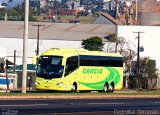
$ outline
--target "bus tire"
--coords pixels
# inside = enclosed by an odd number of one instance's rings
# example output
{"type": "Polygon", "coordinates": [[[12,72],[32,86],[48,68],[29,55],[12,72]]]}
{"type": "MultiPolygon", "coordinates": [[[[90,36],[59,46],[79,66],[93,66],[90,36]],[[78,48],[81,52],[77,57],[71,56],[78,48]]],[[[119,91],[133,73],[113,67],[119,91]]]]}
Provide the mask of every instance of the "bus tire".
{"type": "Polygon", "coordinates": [[[110,92],[112,92],[113,94],[114,90],[114,83],[112,82],[110,86],[110,92]]]}
{"type": "Polygon", "coordinates": [[[109,92],[109,86],[107,82],[106,82],[104,86],[104,92],[109,92]]]}
{"type": "Polygon", "coordinates": [[[74,82],[71,89],[72,92],[77,92],[77,83],[74,82]]]}

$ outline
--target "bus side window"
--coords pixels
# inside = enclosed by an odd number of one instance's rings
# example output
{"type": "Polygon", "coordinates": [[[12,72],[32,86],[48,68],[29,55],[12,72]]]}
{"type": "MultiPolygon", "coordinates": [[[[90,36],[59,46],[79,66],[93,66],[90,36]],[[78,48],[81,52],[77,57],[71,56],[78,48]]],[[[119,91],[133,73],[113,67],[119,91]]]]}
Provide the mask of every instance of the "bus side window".
{"type": "Polygon", "coordinates": [[[70,57],[67,59],[65,71],[65,76],[71,73],[72,72],[77,68],[78,68],[78,56],[72,56],[74,57],[70,57]]]}

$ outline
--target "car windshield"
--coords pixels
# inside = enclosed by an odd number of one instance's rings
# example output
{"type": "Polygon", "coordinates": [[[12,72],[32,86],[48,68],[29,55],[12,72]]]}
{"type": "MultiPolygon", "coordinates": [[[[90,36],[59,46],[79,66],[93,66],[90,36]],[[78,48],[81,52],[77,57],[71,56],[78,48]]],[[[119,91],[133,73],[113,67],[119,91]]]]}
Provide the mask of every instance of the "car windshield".
{"type": "Polygon", "coordinates": [[[64,66],[62,66],[62,57],[60,56],[42,56],[38,59],[37,68],[37,73],[36,71],[37,77],[40,77],[46,79],[61,78],[63,74],[64,66]]]}

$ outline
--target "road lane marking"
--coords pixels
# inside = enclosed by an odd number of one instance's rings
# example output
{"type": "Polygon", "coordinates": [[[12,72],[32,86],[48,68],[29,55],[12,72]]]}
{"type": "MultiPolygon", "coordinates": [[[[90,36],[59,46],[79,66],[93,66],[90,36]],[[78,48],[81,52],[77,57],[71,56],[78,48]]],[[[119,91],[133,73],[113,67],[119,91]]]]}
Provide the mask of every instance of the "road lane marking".
{"type": "Polygon", "coordinates": [[[17,104],[19,105],[0,105],[0,107],[7,107],[20,106],[18,107],[23,106],[45,106],[49,104],[25,104],[27,105],[23,104],[24,105],[17,104]]]}
{"type": "Polygon", "coordinates": [[[160,102],[156,101],[158,102],[154,102],[154,103],[159,104],[160,102]]]}
{"type": "Polygon", "coordinates": [[[115,105],[119,105],[124,104],[126,103],[87,103],[90,105],[113,105],[111,104],[115,105]]]}
{"type": "MultiPolygon", "coordinates": [[[[51,113],[54,115],[82,115],[80,114],[84,115],[88,115],[86,114],[91,115],[93,114],[94,115],[100,114],[101,115],[105,115],[109,114],[110,115],[114,115],[114,112],[112,111],[95,111],[91,112],[79,112],[65,113],[51,113]]],[[[43,115],[45,115],[44,113],[43,115]]],[[[48,115],[47,113],[46,115],[48,115]]]]}

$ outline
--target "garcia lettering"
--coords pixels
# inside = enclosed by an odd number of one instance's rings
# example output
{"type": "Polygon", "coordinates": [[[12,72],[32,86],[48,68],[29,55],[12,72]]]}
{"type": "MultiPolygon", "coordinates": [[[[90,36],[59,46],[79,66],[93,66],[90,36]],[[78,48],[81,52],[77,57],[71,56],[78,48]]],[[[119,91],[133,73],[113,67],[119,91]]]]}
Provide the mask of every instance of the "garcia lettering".
{"type": "Polygon", "coordinates": [[[83,70],[83,74],[102,74],[102,69],[94,68],[84,68],[83,70]]]}

